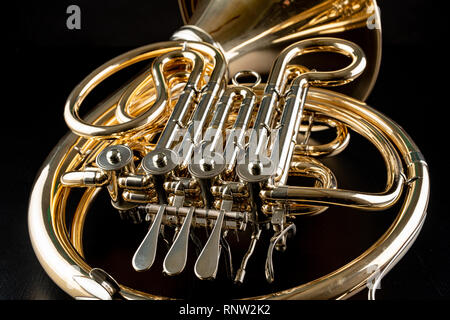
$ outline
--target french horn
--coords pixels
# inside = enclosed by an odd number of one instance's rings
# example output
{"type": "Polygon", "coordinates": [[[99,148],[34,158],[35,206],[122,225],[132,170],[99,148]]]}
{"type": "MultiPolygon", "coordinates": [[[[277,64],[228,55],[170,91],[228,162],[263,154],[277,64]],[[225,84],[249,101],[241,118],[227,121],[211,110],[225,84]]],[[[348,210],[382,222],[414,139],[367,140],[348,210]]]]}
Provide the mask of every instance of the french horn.
{"type": "Polygon", "coordinates": [[[71,132],[64,136],[48,157],[36,178],[29,204],[29,233],[36,256],[52,280],[68,294],[76,299],[169,299],[214,296],[238,299],[345,299],[368,287],[371,299],[382,278],[406,252],[417,236],[425,219],[429,192],[429,178],[427,165],[417,146],[403,129],[392,120],[364,103],[376,80],[381,58],[381,27],[375,0],[202,1],[179,1],[185,25],[175,32],[170,41],[143,46],[118,56],[93,71],[71,92],[64,109],[64,118],[71,132]],[[137,75],[90,111],[81,113],[83,103],[96,87],[121,71],[139,64],[143,66],[137,75]],[[378,174],[384,187],[368,179],[359,184],[365,191],[355,191],[359,173],[382,168],[388,173],[378,174]],[[371,157],[380,160],[377,168],[366,168],[360,158],[371,157]],[[357,246],[341,257],[343,242],[357,246]]]}

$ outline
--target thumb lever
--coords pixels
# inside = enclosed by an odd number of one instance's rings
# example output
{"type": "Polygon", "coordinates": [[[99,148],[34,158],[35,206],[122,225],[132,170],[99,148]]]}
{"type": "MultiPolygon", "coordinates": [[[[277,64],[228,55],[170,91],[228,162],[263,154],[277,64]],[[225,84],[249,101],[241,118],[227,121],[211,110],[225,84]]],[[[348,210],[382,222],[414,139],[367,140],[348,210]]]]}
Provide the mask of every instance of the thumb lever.
{"type": "Polygon", "coordinates": [[[202,280],[213,279],[216,277],[220,255],[221,248],[220,243],[220,239],[222,235],[222,227],[224,218],[226,211],[231,211],[233,200],[223,200],[222,203],[221,208],[214,227],[210,236],[205,246],[199,256],[195,264],[194,269],[195,273],[198,278],[202,280]]]}
{"type": "Polygon", "coordinates": [[[274,280],[274,271],[272,258],[273,254],[273,250],[277,242],[281,240],[289,231],[292,231],[294,235],[296,231],[296,227],[294,223],[291,223],[283,230],[276,233],[270,240],[270,244],[268,250],[268,252],[265,264],[265,273],[266,279],[268,283],[272,283],[274,280]]]}

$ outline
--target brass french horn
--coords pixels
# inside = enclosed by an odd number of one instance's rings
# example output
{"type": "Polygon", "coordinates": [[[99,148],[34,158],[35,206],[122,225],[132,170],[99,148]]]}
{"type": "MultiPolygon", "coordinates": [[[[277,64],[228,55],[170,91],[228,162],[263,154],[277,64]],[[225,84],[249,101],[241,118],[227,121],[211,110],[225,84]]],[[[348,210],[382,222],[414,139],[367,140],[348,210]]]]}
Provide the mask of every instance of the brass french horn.
{"type": "Polygon", "coordinates": [[[375,82],[381,58],[381,27],[375,0],[203,1],[179,1],[185,25],[176,32],[170,41],[140,47],[109,61],[92,72],[70,94],[64,109],[64,117],[71,130],[47,158],[35,181],[29,205],[29,232],[35,252],[45,270],[58,286],[76,299],[166,299],[205,296],[212,293],[229,298],[258,299],[345,299],[369,286],[369,297],[374,298],[376,286],[413,243],[425,219],[429,190],[429,179],[427,165],[420,151],[405,131],[393,121],[364,103],[375,82]],[[141,62],[149,63],[137,76],[83,117],[79,114],[84,100],[103,81],[122,70],[141,62]],[[373,191],[373,181],[366,181],[363,191],[357,191],[345,180],[359,172],[349,159],[356,151],[378,159],[387,172],[383,188],[373,191]],[[342,258],[338,239],[351,238],[350,229],[369,238],[354,241],[357,247],[342,258]],[[302,247],[308,237],[321,244],[309,252],[302,247]],[[371,232],[372,228],[383,215],[383,233],[371,232]],[[358,151],[351,148],[350,135],[355,138],[358,151]],[[335,250],[326,256],[319,248],[335,250]],[[360,217],[370,217],[360,226],[360,217]],[[329,230],[343,231],[338,237],[329,230]]]}

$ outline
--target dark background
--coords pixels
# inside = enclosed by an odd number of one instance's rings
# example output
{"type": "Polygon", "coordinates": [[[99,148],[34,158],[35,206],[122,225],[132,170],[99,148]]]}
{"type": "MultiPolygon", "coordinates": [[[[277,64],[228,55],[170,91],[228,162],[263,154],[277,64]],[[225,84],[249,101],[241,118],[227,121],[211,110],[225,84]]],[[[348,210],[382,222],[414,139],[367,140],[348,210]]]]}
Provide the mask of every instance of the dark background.
{"type": "MultiPolygon", "coordinates": [[[[149,43],[168,40],[170,36],[182,23],[176,0],[168,1],[164,4],[154,1],[72,1],[18,3],[4,13],[12,22],[8,29],[12,39],[4,51],[12,57],[4,61],[3,69],[13,69],[13,73],[5,77],[9,85],[3,93],[3,125],[6,144],[1,155],[3,172],[1,195],[3,200],[0,209],[0,299],[68,299],[67,295],[54,284],[39,265],[30,244],[27,228],[27,213],[28,199],[34,178],[41,164],[58,141],[67,131],[62,112],[65,100],[74,86],[92,70],[106,61],[128,50],[149,43]],[[74,3],[81,7],[81,30],[71,31],[66,28],[66,7],[74,3]]],[[[416,242],[400,262],[382,281],[382,289],[377,292],[377,299],[448,299],[450,295],[450,282],[448,278],[450,255],[448,229],[450,225],[449,211],[445,204],[447,171],[443,170],[447,143],[446,103],[442,97],[448,90],[438,75],[446,73],[446,56],[442,34],[446,33],[445,20],[440,18],[441,9],[436,1],[410,1],[379,1],[383,30],[383,55],[381,68],[377,83],[367,102],[399,123],[413,138],[422,151],[430,167],[431,177],[431,195],[426,222],[416,242]]]]}

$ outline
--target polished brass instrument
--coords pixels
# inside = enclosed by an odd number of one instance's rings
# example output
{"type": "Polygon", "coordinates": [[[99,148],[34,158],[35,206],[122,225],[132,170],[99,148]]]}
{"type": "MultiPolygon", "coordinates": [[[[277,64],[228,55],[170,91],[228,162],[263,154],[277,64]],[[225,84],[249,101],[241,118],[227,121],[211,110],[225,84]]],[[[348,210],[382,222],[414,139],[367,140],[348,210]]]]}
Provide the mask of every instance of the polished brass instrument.
{"type": "Polygon", "coordinates": [[[424,222],[429,192],[428,168],[421,153],[403,129],[387,117],[360,101],[368,97],[376,78],[381,58],[381,31],[376,3],[372,0],[224,1],[179,1],[185,25],[175,33],[170,41],[148,45],[128,52],[102,65],[85,78],[70,94],[64,109],[64,117],[71,131],[50,154],[36,179],[29,205],[29,230],[34,249],[44,269],[63,290],[77,299],[167,299],[181,297],[177,294],[162,296],[163,287],[180,285],[182,293],[213,279],[227,288],[236,287],[230,297],[252,299],[344,299],[369,286],[369,297],[373,298],[377,284],[410,247],[424,222]],[[333,215],[336,208],[381,215],[378,211],[395,210],[390,225],[369,245],[333,270],[303,282],[278,273],[274,250],[289,254],[288,246],[296,246],[295,231],[309,218],[333,215]],[[341,177],[328,167],[350,144],[350,134],[360,137],[379,153],[387,171],[385,187],[381,192],[359,191],[338,187],[341,177]],[[84,100],[103,81],[121,70],[141,62],[150,63],[140,74],[82,118],[80,114],[84,100]],[[101,257],[90,254],[85,242],[85,229],[95,224],[97,238],[90,243],[100,242],[102,229],[108,229],[107,241],[119,246],[108,263],[99,262],[101,257]],[[108,225],[119,216],[133,224],[108,225]],[[103,209],[108,211],[100,222],[91,222],[103,209]],[[319,134],[331,131],[335,135],[324,142],[319,134]],[[256,288],[264,277],[267,281],[260,291],[256,288]],[[139,280],[123,270],[132,268],[139,280]],[[128,253],[119,256],[122,243],[128,253]],[[230,278],[224,286],[222,274],[230,278]],[[177,285],[170,281],[179,278],[177,285]],[[277,278],[283,283],[277,287],[277,278]]]}

